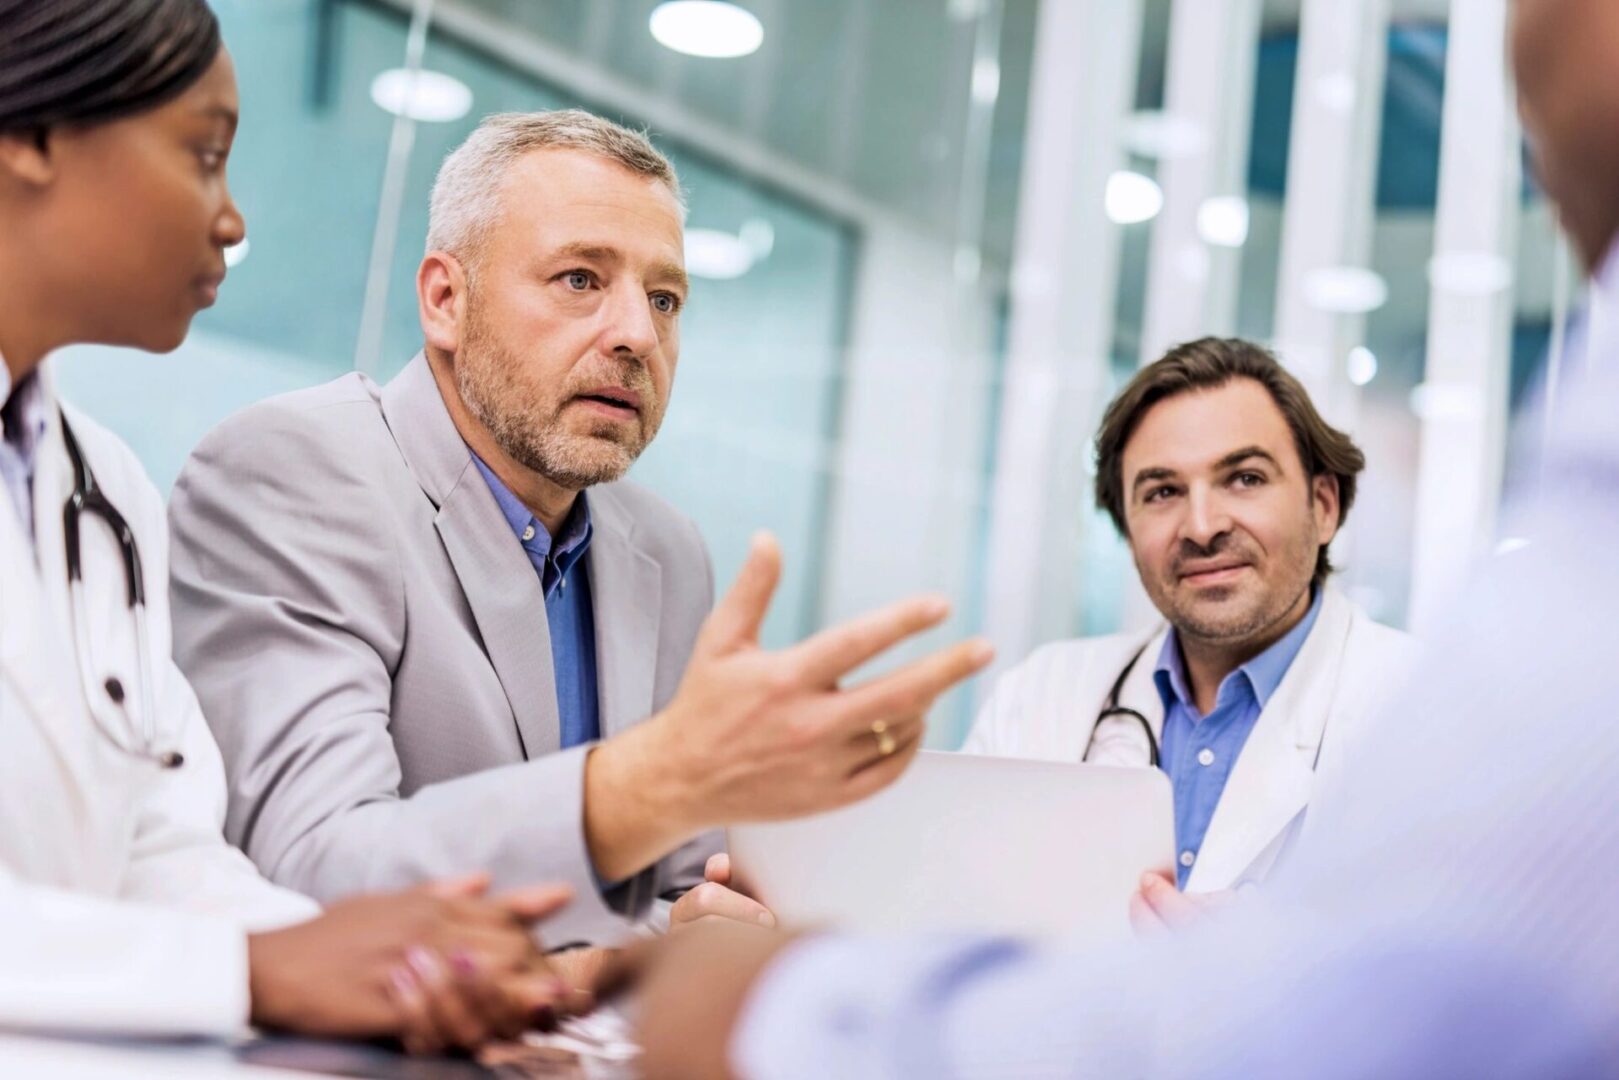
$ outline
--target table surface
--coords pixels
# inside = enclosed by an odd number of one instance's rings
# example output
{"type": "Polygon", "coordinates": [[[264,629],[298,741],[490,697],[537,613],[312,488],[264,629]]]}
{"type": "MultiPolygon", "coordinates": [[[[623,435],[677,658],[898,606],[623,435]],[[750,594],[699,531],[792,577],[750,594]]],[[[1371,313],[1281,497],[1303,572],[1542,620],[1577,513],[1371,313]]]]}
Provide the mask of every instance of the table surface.
{"type": "Polygon", "coordinates": [[[70,1080],[97,1080],[156,1074],[183,1080],[238,1078],[272,1080],[299,1077],[369,1077],[381,1080],[477,1080],[532,1077],[547,1080],[587,1080],[614,1075],[580,1063],[573,1055],[547,1048],[518,1045],[497,1048],[486,1057],[489,1067],[468,1060],[413,1058],[383,1047],[278,1037],[263,1038],[233,1045],[206,1041],[55,1037],[0,1031],[0,1072],[7,1076],[48,1076],[70,1080]]]}

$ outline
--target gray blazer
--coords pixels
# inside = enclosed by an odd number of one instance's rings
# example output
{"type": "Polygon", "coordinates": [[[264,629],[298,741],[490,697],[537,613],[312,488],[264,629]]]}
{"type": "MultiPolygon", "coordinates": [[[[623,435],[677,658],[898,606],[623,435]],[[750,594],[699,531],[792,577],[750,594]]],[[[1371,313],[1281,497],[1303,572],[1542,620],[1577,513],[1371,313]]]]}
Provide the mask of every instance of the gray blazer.
{"type": "MultiPolygon", "coordinates": [[[[424,356],[419,355],[384,388],[359,374],[265,401],[225,421],[202,441],[183,470],[170,502],[175,657],[195,688],[224,756],[229,787],[226,833],[274,881],[324,900],[485,868],[499,887],[538,881],[569,882],[577,897],[545,930],[549,942],[614,942],[661,897],[700,882],[704,858],[719,848],[717,834],[701,838],[603,895],[581,832],[584,747],[562,750],[547,619],[540,582],[448,414],[424,356]]],[[[622,732],[667,703],[677,686],[713,597],[712,566],[695,524],[646,491],[622,481],[589,490],[594,537],[585,557],[594,603],[600,719],[604,738],[622,732]]]]}

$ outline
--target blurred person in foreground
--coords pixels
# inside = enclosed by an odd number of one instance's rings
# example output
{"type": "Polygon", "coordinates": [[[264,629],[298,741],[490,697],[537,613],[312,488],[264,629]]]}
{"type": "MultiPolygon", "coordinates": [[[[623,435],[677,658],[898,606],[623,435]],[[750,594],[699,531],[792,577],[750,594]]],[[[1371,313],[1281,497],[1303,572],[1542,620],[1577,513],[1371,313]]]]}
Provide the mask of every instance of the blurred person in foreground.
{"type": "MultiPolygon", "coordinates": [[[[1489,562],[1436,635],[1413,681],[1359,742],[1342,773],[1358,795],[1326,804],[1309,841],[1267,889],[1180,934],[1084,954],[1001,941],[795,937],[714,927],[634,958],[618,976],[639,981],[648,1073],[661,1077],[1233,1076],[1578,1078],[1619,1075],[1619,728],[1606,713],[1619,692],[1611,623],[1619,604],[1619,567],[1602,542],[1619,527],[1619,338],[1593,340],[1593,362],[1578,393],[1568,393],[1543,465],[1545,487],[1513,497],[1513,534],[1532,536],[1529,548],[1489,562]]],[[[1605,306],[1619,305],[1619,22],[1612,0],[1520,0],[1513,9],[1512,58],[1540,170],[1605,306]]]]}
{"type": "Polygon", "coordinates": [[[249,1024],[316,1035],[398,1038],[422,1053],[512,1036],[579,1002],[549,968],[529,927],[567,901],[567,889],[539,886],[487,899],[488,877],[474,875],[399,894],[356,897],[328,909],[269,883],[221,835],[226,795],[221,759],[188,685],[169,657],[167,538],[162,499],[125,443],[55,395],[49,354],[85,341],[165,352],[180,345],[196,312],[212,304],[225,275],[224,249],[243,240],[245,224],[227,189],[225,170],[239,115],[235,74],[214,16],[203,0],[0,0],[0,588],[0,1026],[61,1032],[235,1036],[249,1024]]]}

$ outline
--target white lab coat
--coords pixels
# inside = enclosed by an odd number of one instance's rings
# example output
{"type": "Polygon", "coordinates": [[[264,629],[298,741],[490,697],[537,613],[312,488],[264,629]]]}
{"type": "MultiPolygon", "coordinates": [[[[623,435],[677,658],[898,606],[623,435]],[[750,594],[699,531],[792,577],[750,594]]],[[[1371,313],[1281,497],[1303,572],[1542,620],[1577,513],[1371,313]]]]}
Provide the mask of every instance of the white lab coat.
{"type": "MultiPolygon", "coordinates": [[[[1327,791],[1334,797],[1377,796],[1341,788],[1333,779],[1341,760],[1381,701],[1382,690],[1400,683],[1415,645],[1411,636],[1376,623],[1335,588],[1328,586],[1315,625],[1257,722],[1231,772],[1186,886],[1188,892],[1210,892],[1261,881],[1278,863],[1306,825],[1305,808],[1314,796],[1327,791]]],[[[1140,711],[1161,741],[1164,709],[1152,675],[1169,629],[1162,625],[1150,631],[1057,642],[1044,646],[1002,677],[978,716],[963,751],[987,755],[1076,762],[1082,759],[1110,689],[1132,657],[1141,654],[1121,690],[1119,704],[1140,711]]],[[[1135,724],[1135,720],[1120,718],[1109,722],[1135,724]]]]}
{"type": "MultiPolygon", "coordinates": [[[[166,770],[114,747],[93,724],[76,662],[61,512],[74,484],[48,370],[41,369],[50,422],[38,451],[33,489],[35,543],[31,546],[9,501],[0,502],[0,1026],[137,1033],[226,1034],[240,1030],[248,1017],[246,932],[302,921],[319,910],[309,899],[268,884],[245,857],[221,838],[226,796],[221,758],[190,688],[170,658],[166,519],[162,499],[129,449],[112,434],[70,408],[68,417],[95,478],[135,532],[143,567],[157,728],[186,759],[179,769],[166,770]]],[[[98,518],[83,516],[82,550],[96,686],[116,673],[139,709],[132,615],[126,605],[122,560],[111,532],[98,518]]]]}

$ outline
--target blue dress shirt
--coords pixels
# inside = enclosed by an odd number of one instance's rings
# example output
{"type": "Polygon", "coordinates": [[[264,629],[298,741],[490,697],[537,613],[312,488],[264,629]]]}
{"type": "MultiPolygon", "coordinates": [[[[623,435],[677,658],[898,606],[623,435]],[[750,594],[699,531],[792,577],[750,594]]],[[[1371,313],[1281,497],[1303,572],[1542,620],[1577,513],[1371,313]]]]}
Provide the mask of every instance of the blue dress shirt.
{"type": "Polygon", "coordinates": [[[1176,631],[1170,629],[1153,676],[1164,706],[1160,764],[1172,783],[1178,858],[1177,865],[1178,885],[1185,887],[1228,778],[1254,726],[1309,635],[1321,608],[1323,592],[1318,590],[1304,618],[1272,646],[1225,677],[1218,690],[1215,707],[1207,716],[1200,715],[1186,674],[1176,631]]]}
{"type": "Polygon", "coordinates": [[[579,494],[555,544],[547,529],[475,453],[472,457],[541,582],[552,652],[562,745],[564,749],[597,740],[600,735],[593,611],[588,569],[581,561],[593,535],[586,496],[579,494]]]}

